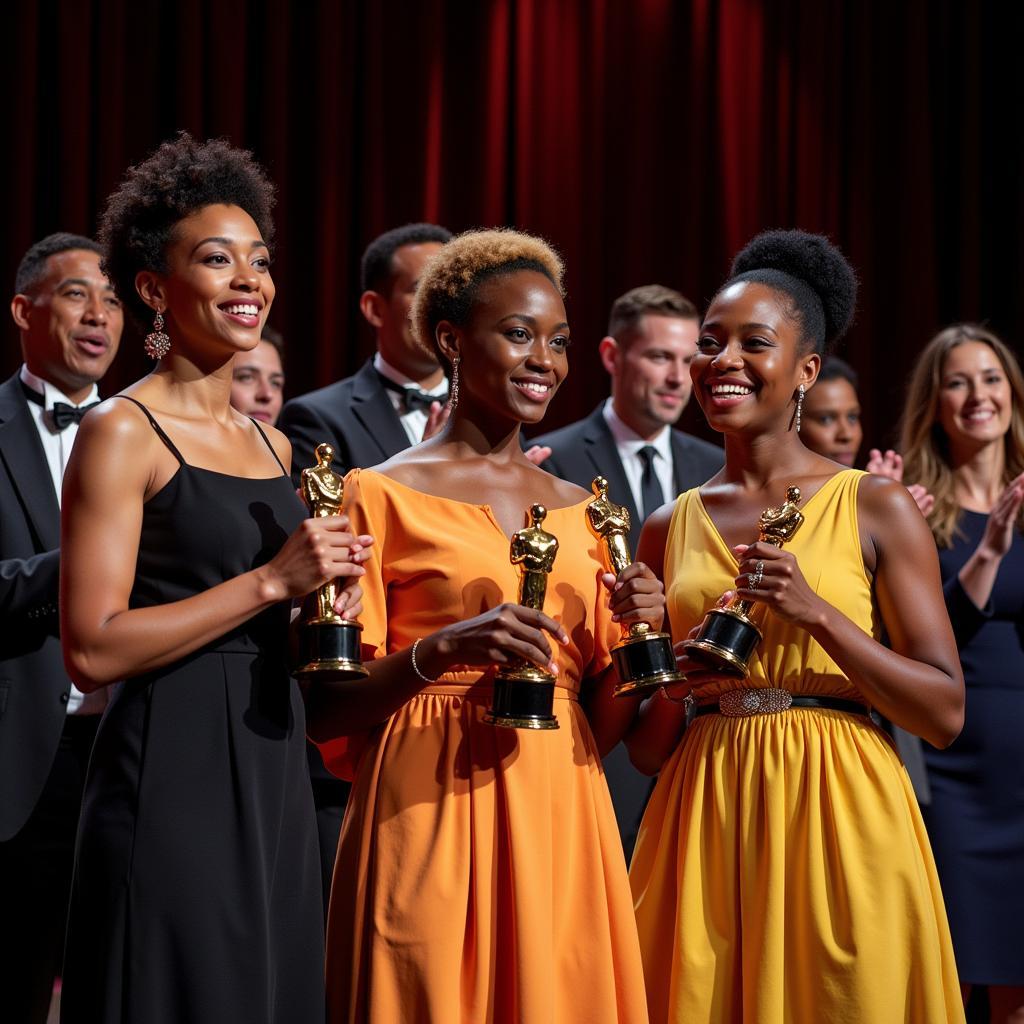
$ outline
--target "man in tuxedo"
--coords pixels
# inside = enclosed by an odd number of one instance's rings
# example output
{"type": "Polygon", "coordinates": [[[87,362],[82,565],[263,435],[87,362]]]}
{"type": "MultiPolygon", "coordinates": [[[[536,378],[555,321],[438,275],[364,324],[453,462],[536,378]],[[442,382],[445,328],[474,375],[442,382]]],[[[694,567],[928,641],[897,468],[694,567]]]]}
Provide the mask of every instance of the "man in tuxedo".
{"type": "Polygon", "coordinates": [[[106,693],[83,695],[71,683],[64,668],[59,639],[58,592],[61,481],[82,416],[99,398],[97,386],[116,354],[124,322],[121,306],[100,266],[100,247],[88,238],[60,232],[32,245],[18,267],[11,313],[19,332],[24,365],[0,387],[0,684],[0,962],[3,1016],[15,1022],[45,1022],[55,976],[60,972],[76,830],[87,762],[106,693]]]}
{"type": "MultiPolygon", "coordinates": [[[[659,506],[711,477],[723,464],[722,449],[673,428],[691,397],[690,363],[696,351],[700,317],[694,305],[676,291],[657,284],[635,288],[617,299],[611,309],[608,332],[599,345],[600,358],[611,379],[611,394],[588,417],[538,438],[532,443],[552,449],[543,466],[554,474],[588,489],[598,474],[608,479],[610,499],[628,508],[631,516],[630,547],[635,557],[642,523],[659,506]]],[[[605,760],[605,768],[628,858],[632,849],[650,783],[630,765],[621,744],[605,760]]]]}
{"type": "Polygon", "coordinates": [[[416,222],[393,229],[372,240],[362,258],[360,310],[376,334],[376,352],[355,375],[286,403],[278,425],[293,445],[293,475],[297,483],[302,469],[315,463],[314,449],[321,442],[329,442],[335,450],[335,468],[343,473],[354,467],[369,467],[380,463],[435,432],[440,426],[448,392],[448,381],[432,349],[417,343],[408,317],[423,264],[452,236],[444,227],[416,222]]]}

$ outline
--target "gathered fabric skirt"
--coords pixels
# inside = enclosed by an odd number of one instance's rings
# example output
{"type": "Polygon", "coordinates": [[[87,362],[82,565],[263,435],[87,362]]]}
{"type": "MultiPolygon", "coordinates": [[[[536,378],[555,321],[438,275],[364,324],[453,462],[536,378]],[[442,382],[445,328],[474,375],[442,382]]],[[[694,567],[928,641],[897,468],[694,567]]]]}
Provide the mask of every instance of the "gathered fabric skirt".
{"type": "Polygon", "coordinates": [[[908,776],[885,735],[866,718],[832,711],[793,709],[779,714],[734,718],[713,715],[696,718],[662,771],[642,823],[630,871],[652,1024],[809,1024],[940,1024],[964,1020],[945,909],[929,844],[908,776]]]}
{"type": "Polygon", "coordinates": [[[638,942],[621,843],[599,757],[587,721],[576,699],[560,688],[554,704],[559,730],[509,730],[482,722],[490,700],[490,687],[429,686],[371,734],[360,754],[335,866],[328,926],[327,987],[331,1022],[404,1022],[568,1024],[647,1021],[638,942]]]}

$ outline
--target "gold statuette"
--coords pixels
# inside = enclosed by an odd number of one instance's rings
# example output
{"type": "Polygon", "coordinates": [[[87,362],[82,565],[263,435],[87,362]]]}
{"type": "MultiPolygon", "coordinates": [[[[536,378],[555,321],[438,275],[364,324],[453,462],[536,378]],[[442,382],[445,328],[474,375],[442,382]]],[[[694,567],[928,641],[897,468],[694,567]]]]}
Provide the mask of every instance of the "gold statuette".
{"type": "MultiPolygon", "coordinates": [[[[670,635],[653,631],[648,623],[636,622],[622,628],[622,640],[611,649],[612,656],[620,681],[614,692],[616,697],[640,695],[667,684],[681,681],[682,676],[678,673],[670,635]]],[[[609,500],[607,479],[599,476],[592,481],[592,488],[595,498],[586,507],[589,528],[604,544],[613,571],[616,576],[633,562],[627,541],[631,518],[628,509],[609,500]]]]}
{"type": "MultiPolygon", "coordinates": [[[[712,609],[707,612],[697,637],[684,643],[687,654],[704,668],[743,678],[748,675],[750,659],[763,637],[762,631],[750,617],[754,601],[734,598],[726,607],[712,609]]],[[[759,519],[759,540],[781,549],[796,533],[804,522],[804,516],[798,507],[802,494],[797,486],[787,488],[786,501],[781,506],[765,508],[759,519]]],[[[755,589],[759,580],[759,570],[755,569],[748,589],[755,589]]]]}
{"type": "MultiPolygon", "coordinates": [[[[318,587],[309,601],[307,611],[300,624],[300,667],[293,673],[300,681],[362,679],[367,673],[360,660],[360,634],[362,627],[358,622],[342,618],[333,610],[340,591],[340,581],[335,578],[318,587]]],[[[321,443],[316,449],[317,464],[301,472],[301,494],[311,516],[316,518],[341,515],[343,505],[343,478],[331,468],[334,452],[331,444],[321,443]]]]}
{"type": "MultiPolygon", "coordinates": [[[[485,714],[484,721],[503,727],[529,729],[558,729],[558,723],[553,713],[554,676],[521,658],[512,664],[499,670],[495,677],[492,707],[485,714]]],[[[528,511],[529,525],[513,534],[510,548],[510,562],[519,568],[518,604],[543,612],[547,583],[558,550],[558,539],[541,526],[548,512],[543,505],[534,503],[528,511]]]]}

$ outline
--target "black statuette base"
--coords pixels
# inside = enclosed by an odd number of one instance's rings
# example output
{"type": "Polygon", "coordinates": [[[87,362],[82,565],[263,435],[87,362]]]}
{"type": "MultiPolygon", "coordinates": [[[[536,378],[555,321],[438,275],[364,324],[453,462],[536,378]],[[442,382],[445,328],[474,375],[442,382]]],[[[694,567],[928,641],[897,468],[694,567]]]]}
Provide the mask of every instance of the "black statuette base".
{"type": "Polygon", "coordinates": [[[689,656],[705,665],[708,669],[743,678],[747,677],[749,662],[762,638],[762,632],[755,623],[741,612],[726,609],[713,609],[707,613],[697,639],[685,641],[684,648],[689,656]]]}
{"type": "Polygon", "coordinates": [[[293,674],[297,679],[307,682],[316,680],[331,681],[351,680],[365,678],[368,674],[360,659],[360,635],[363,627],[357,622],[349,620],[341,620],[334,622],[315,621],[303,623],[300,628],[300,667],[293,674]]]}
{"type": "Polygon", "coordinates": [[[683,680],[678,671],[670,636],[665,633],[648,633],[626,639],[613,647],[611,653],[620,682],[613,692],[616,697],[644,695],[664,685],[683,680]]]}
{"type": "Polygon", "coordinates": [[[495,677],[492,705],[484,715],[484,721],[497,726],[520,729],[558,729],[559,725],[553,713],[554,677],[538,669],[527,668],[498,673],[495,677]]]}

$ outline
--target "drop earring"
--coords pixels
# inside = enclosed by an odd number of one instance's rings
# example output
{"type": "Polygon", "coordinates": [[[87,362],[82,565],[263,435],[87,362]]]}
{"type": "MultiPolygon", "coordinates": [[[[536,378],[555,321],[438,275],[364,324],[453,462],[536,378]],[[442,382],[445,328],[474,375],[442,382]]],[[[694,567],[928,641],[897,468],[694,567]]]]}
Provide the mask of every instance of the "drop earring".
{"type": "Polygon", "coordinates": [[[796,432],[799,434],[801,428],[802,410],[805,394],[805,386],[802,382],[798,387],[798,394],[796,406],[795,421],[796,432]]]}
{"type": "Polygon", "coordinates": [[[157,311],[154,318],[152,331],[145,336],[144,343],[144,351],[151,358],[158,361],[169,352],[171,345],[171,340],[168,334],[164,331],[165,321],[161,311],[157,311]]]}
{"type": "Polygon", "coordinates": [[[454,411],[457,406],[459,397],[459,374],[460,356],[456,355],[452,363],[452,374],[449,391],[449,403],[450,411],[454,411]]]}

